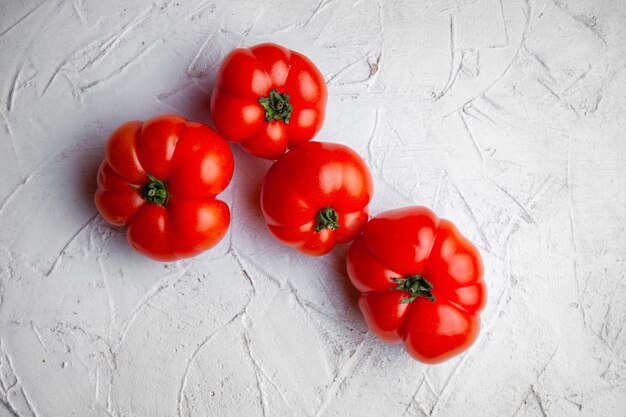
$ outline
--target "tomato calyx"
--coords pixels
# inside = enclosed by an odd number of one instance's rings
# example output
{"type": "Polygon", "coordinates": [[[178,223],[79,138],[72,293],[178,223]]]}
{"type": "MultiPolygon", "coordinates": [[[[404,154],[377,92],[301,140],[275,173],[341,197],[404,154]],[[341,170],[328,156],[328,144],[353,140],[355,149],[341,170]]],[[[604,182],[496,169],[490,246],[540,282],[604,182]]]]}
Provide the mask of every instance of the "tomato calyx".
{"type": "Polygon", "coordinates": [[[167,190],[166,182],[158,179],[152,175],[146,172],[146,176],[150,179],[150,182],[143,186],[139,191],[143,199],[151,203],[162,206],[166,206],[169,200],[169,194],[167,190]]]}
{"type": "Polygon", "coordinates": [[[433,285],[421,275],[417,274],[402,278],[393,278],[392,281],[399,285],[391,290],[405,291],[409,292],[411,296],[403,299],[399,302],[402,304],[410,303],[420,296],[424,297],[434,302],[436,299],[431,292],[433,285]]]}
{"type": "Polygon", "coordinates": [[[332,230],[339,228],[338,219],[338,214],[332,207],[327,207],[322,209],[317,213],[316,217],[316,221],[315,232],[319,232],[324,229],[328,228],[332,230]]]}
{"type": "Polygon", "coordinates": [[[276,120],[281,121],[287,124],[290,122],[290,119],[293,108],[289,102],[289,96],[286,94],[278,92],[276,89],[272,89],[270,92],[268,97],[260,97],[258,100],[265,110],[265,116],[267,123],[276,120]]]}

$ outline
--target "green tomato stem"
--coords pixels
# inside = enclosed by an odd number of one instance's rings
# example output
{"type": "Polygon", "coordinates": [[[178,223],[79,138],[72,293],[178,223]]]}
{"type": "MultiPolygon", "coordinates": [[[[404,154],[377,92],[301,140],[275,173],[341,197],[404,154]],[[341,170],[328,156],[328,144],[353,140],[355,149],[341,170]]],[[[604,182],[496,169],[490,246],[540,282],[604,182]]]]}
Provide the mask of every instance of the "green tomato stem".
{"type": "Polygon", "coordinates": [[[405,291],[410,293],[410,297],[405,298],[401,300],[401,304],[410,303],[420,296],[428,299],[434,302],[436,299],[431,292],[433,285],[421,275],[416,274],[405,278],[393,278],[393,282],[399,285],[391,290],[405,291]]]}
{"type": "Polygon", "coordinates": [[[322,209],[317,213],[316,220],[315,232],[319,232],[324,229],[328,228],[332,230],[336,229],[340,227],[338,223],[338,214],[332,207],[327,207],[322,209]]]}
{"type": "Polygon", "coordinates": [[[150,179],[150,182],[143,186],[140,190],[142,197],[145,200],[151,203],[162,206],[166,206],[169,200],[169,194],[167,190],[166,182],[158,179],[152,175],[146,172],[146,176],[150,179]]]}
{"type": "Polygon", "coordinates": [[[291,114],[293,109],[289,101],[289,96],[283,93],[278,92],[276,89],[272,89],[270,92],[268,97],[260,97],[258,100],[265,110],[265,117],[267,122],[270,122],[274,120],[278,120],[288,124],[290,121],[291,114]]]}

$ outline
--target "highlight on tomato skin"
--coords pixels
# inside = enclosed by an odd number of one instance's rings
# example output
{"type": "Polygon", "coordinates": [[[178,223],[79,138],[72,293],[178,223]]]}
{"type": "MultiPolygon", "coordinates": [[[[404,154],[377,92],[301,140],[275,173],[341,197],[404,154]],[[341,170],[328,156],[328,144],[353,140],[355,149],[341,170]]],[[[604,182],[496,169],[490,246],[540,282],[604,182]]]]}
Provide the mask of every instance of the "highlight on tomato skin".
{"type": "Polygon", "coordinates": [[[105,158],[99,169],[94,199],[97,209],[105,220],[115,226],[128,226],[127,238],[130,245],[141,254],[154,260],[166,262],[195,256],[213,247],[226,235],[230,222],[230,210],[224,202],[215,197],[228,186],[233,174],[234,162],[232,153],[226,141],[208,126],[190,121],[176,115],[162,115],[146,121],[129,121],[114,131],[105,144],[105,158]]]}
{"type": "Polygon", "coordinates": [[[268,230],[279,241],[307,255],[320,256],[330,252],[336,244],[350,242],[356,237],[368,220],[368,205],[373,195],[373,184],[371,175],[367,166],[361,157],[353,150],[345,145],[323,142],[307,142],[292,149],[274,163],[266,174],[261,191],[261,207],[268,230]]]}
{"type": "Polygon", "coordinates": [[[238,48],[232,51],[224,59],[218,71],[216,84],[211,96],[210,113],[217,130],[227,140],[240,143],[243,149],[255,156],[267,159],[277,159],[293,146],[309,141],[317,135],[324,122],[327,97],[327,87],[323,76],[319,70],[306,56],[276,44],[265,43],[245,48],[238,48]]]}
{"type": "Polygon", "coordinates": [[[483,278],[483,263],[478,249],[448,220],[438,218],[430,209],[418,205],[386,211],[372,218],[365,226],[362,233],[350,246],[347,258],[347,272],[352,283],[360,293],[359,307],[370,330],[383,341],[390,343],[403,343],[407,353],[420,362],[431,364],[440,363],[460,354],[469,348],[477,339],[480,329],[480,313],[487,302],[487,290],[483,278]]]}

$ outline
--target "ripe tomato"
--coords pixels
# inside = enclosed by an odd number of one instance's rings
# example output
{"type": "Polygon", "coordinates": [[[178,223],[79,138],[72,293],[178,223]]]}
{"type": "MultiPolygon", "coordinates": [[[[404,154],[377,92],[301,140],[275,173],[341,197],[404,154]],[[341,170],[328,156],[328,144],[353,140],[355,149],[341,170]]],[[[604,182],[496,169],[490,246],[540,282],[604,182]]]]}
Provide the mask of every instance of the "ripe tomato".
{"type": "Polygon", "coordinates": [[[212,94],[210,109],[213,120],[219,133],[228,140],[242,143],[242,147],[251,154],[268,159],[276,159],[286,152],[287,148],[311,140],[319,131],[323,123],[327,98],[327,89],[323,76],[310,60],[297,52],[292,51],[275,44],[262,44],[247,48],[239,48],[234,50],[225,58],[218,72],[217,82],[212,94]]]}
{"type": "Polygon", "coordinates": [[[212,247],[220,241],[227,231],[231,219],[228,205],[214,197],[226,188],[233,174],[233,157],[228,144],[212,129],[202,124],[190,122],[178,116],[166,115],[143,121],[130,121],[121,126],[109,137],[105,150],[105,158],[100,167],[97,178],[98,188],[95,194],[95,203],[101,215],[111,224],[117,226],[128,226],[127,238],[131,245],[143,255],[159,261],[169,261],[194,256],[212,247]]]}
{"type": "Polygon", "coordinates": [[[451,222],[439,218],[429,209],[422,207],[406,207],[385,212],[371,219],[360,236],[353,242],[348,252],[347,265],[349,277],[356,288],[360,291],[359,306],[370,329],[381,339],[391,343],[403,341],[406,351],[417,360],[427,363],[436,363],[449,359],[467,349],[477,338],[480,326],[479,314],[486,302],[486,287],[482,279],[483,267],[479,252],[457,229],[451,222]]]}
{"type": "Polygon", "coordinates": [[[270,232],[280,241],[307,254],[319,256],[327,253],[338,243],[345,243],[354,239],[368,219],[368,204],[371,199],[373,188],[371,175],[364,161],[351,149],[343,145],[330,143],[308,142],[291,150],[272,165],[265,178],[261,193],[261,207],[270,232]]]}

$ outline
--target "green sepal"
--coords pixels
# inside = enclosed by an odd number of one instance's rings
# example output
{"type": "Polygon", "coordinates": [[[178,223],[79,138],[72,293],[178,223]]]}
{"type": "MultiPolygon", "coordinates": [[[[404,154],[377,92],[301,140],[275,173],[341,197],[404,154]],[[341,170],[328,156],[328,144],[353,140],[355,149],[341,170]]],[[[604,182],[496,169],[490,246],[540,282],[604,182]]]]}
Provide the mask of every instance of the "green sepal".
{"type": "Polygon", "coordinates": [[[421,275],[415,274],[417,275],[412,275],[406,278],[392,278],[394,283],[399,285],[391,289],[394,290],[409,292],[411,296],[402,299],[400,303],[405,304],[410,303],[420,296],[428,299],[433,302],[437,299],[432,295],[431,291],[433,287],[432,283],[427,280],[421,275]]]}
{"type": "Polygon", "coordinates": [[[324,229],[327,228],[334,230],[340,227],[338,223],[338,214],[332,207],[327,207],[322,209],[317,213],[316,220],[315,232],[319,232],[324,229]]]}
{"type": "Polygon", "coordinates": [[[290,119],[293,108],[289,102],[289,96],[286,94],[278,92],[276,89],[272,89],[270,92],[268,97],[260,97],[258,100],[265,110],[265,116],[267,123],[276,120],[281,121],[287,124],[290,122],[290,119]]]}
{"type": "Polygon", "coordinates": [[[169,200],[169,194],[167,190],[167,186],[166,182],[158,179],[152,175],[146,172],[146,176],[150,179],[150,182],[143,186],[140,191],[142,198],[147,201],[160,206],[166,206],[169,200]]]}

